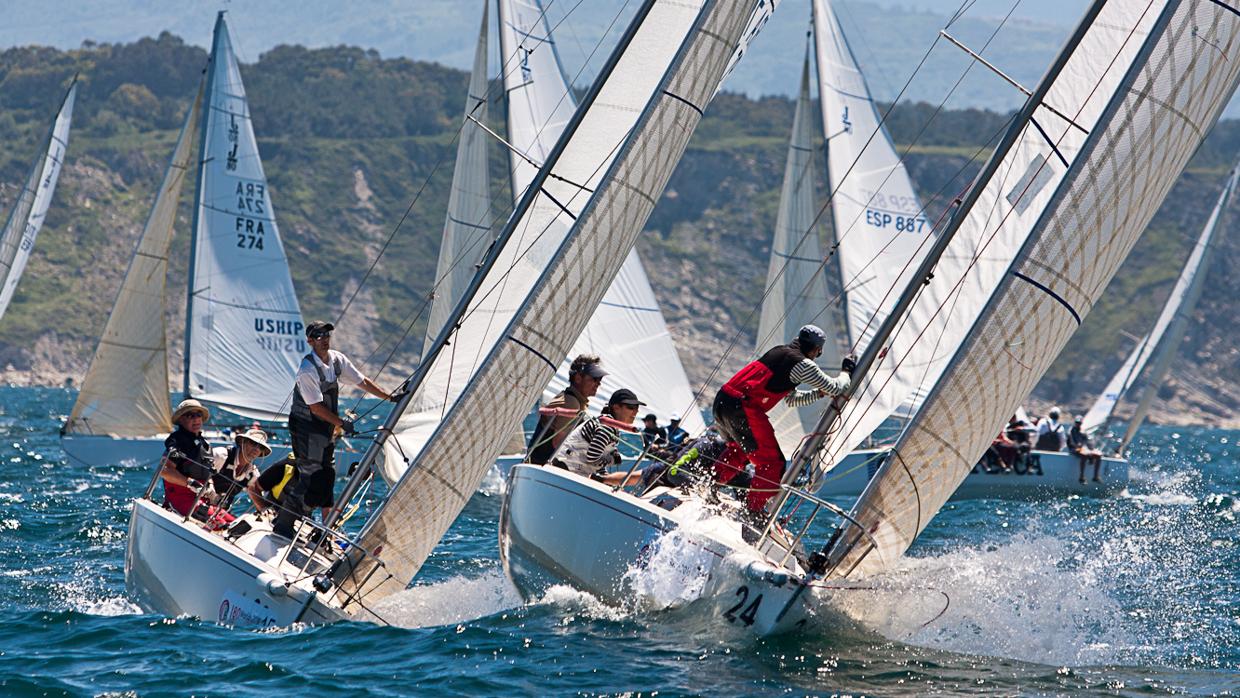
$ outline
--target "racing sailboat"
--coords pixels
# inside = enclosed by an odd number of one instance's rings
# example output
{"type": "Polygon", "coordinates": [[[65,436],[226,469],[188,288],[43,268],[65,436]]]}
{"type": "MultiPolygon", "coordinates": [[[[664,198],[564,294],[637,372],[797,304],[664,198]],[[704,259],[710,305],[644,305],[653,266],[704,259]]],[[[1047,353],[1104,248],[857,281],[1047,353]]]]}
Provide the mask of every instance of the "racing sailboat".
{"type": "Polygon", "coordinates": [[[832,402],[796,454],[771,518],[798,529],[790,540],[771,523],[751,546],[736,522],[710,512],[709,503],[693,492],[656,488],[640,498],[554,468],[521,465],[513,469],[501,516],[501,548],[506,569],[523,593],[533,596],[550,583],[570,583],[608,601],[624,603],[637,596],[633,580],[662,536],[675,531],[677,555],[695,560],[702,571],[700,601],[718,607],[719,621],[765,634],[797,630],[810,615],[844,613],[844,605],[833,603],[832,588],[887,569],[904,553],[973,468],[995,434],[1034,386],[1095,302],[1240,83],[1240,12],[1212,0],[1099,0],[1095,1],[1007,129],[861,355],[847,396],[832,402]],[[931,375],[933,386],[852,510],[842,511],[812,494],[823,477],[897,406],[931,375]],[[817,543],[816,517],[826,510],[840,517],[836,533],[810,555],[799,554],[796,543],[817,543]],[[811,480],[809,491],[793,486],[803,474],[811,480]]]}
{"type": "Polygon", "coordinates": [[[1239,167],[1232,170],[1213,209],[1153,327],[1137,345],[1083,418],[1082,429],[1089,433],[1107,434],[1116,408],[1144,372],[1144,391],[1122,437],[1114,447],[1114,452],[1122,455],[1135,436],[1149,411],[1152,400],[1163,380],[1186,332],[1188,319],[1201,295],[1211,260],[1224,232],[1223,217],[1234,196],[1240,171],[1239,167]],[[1145,370],[1151,358],[1154,362],[1145,370]]]}
{"type": "Polygon", "coordinates": [[[486,254],[393,411],[339,498],[344,507],[363,491],[379,454],[409,460],[409,466],[370,514],[357,537],[349,537],[332,529],[320,529],[332,542],[312,542],[301,534],[292,542],[273,535],[268,523],[248,513],[225,534],[207,531],[193,519],[171,513],[150,499],[151,488],[134,502],[126,563],[127,586],[140,604],[151,610],[262,625],[352,617],[383,621],[373,612],[373,602],[405,588],[492,466],[513,426],[525,415],[557,368],[547,357],[564,357],[602,298],[662,192],[716,88],[772,8],[771,1],[686,3],[645,0],[635,11],[611,55],[486,254]],[[460,346],[460,337],[481,336],[483,343],[471,346],[486,355],[426,441],[401,420],[435,363],[458,360],[447,345],[460,346]],[[492,309],[516,296],[517,312],[506,323],[494,323],[492,309]],[[540,230],[541,248],[520,236],[523,230],[540,230]]]}
{"type": "Polygon", "coordinates": [[[62,167],[67,147],[77,88],[77,77],[75,76],[68,89],[26,181],[10,211],[4,227],[0,234],[0,319],[5,314],[32,252],[38,235],[46,218],[62,167]]]}
{"type": "Polygon", "coordinates": [[[187,175],[197,169],[189,263],[182,388],[184,395],[251,419],[283,419],[297,367],[306,352],[301,316],[252,126],[248,102],[223,11],[217,18],[207,72],[186,118],[155,201],[77,399],[60,437],[63,449],[75,461],[93,464],[156,460],[161,454],[171,424],[166,317],[168,260],[178,200],[187,175]],[[193,159],[195,145],[201,157],[193,159]]]}

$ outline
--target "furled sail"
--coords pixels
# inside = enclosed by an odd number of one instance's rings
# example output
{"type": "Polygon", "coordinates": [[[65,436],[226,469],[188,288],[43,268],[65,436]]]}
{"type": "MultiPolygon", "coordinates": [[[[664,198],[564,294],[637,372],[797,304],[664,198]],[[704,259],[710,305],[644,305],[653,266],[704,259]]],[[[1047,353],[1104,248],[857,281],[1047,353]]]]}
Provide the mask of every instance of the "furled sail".
{"type": "MultiPolygon", "coordinates": [[[[475,335],[489,340],[479,369],[361,533],[361,547],[381,554],[385,567],[371,578],[366,563],[344,582],[345,590],[359,590],[370,600],[404,588],[490,469],[512,425],[527,413],[603,297],[664,188],[754,11],[769,13],[770,0],[740,3],[647,2],[643,3],[615,51],[501,234],[499,247],[488,259],[496,261],[469,302],[450,347],[440,349],[433,361],[461,361],[461,349],[482,346],[461,338],[475,335]],[[493,328],[493,311],[499,302],[514,303],[512,321],[493,328]],[[554,233],[553,249],[542,249],[536,242],[541,232],[554,233]]],[[[401,458],[404,423],[398,423],[384,458],[401,458]]]]}
{"type": "MultiPolygon", "coordinates": [[[[899,366],[907,353],[898,335],[929,329],[922,342],[937,343],[948,358],[946,370],[852,511],[860,526],[850,526],[830,554],[837,574],[863,573],[883,568],[906,550],[968,473],[1006,420],[1043,374],[1088,313],[1231,96],[1240,76],[1240,14],[1226,4],[1209,0],[1113,0],[1095,3],[1034,95],[1049,87],[1030,119],[1018,118],[1019,140],[1009,149],[999,148],[992,159],[999,168],[974,184],[981,197],[956,215],[967,217],[948,247],[950,259],[1003,259],[999,292],[960,319],[968,325],[959,341],[938,326],[901,328],[886,361],[899,366]],[[1012,255],[988,244],[1009,226],[1027,227],[1033,231],[1012,255]]],[[[913,308],[929,306],[921,317],[960,313],[948,306],[969,293],[971,275],[940,265],[913,308]]]]}
{"type": "MultiPolygon", "coordinates": [[[[823,316],[830,311],[823,259],[816,222],[818,206],[813,139],[814,109],[810,94],[810,59],[807,52],[803,67],[800,90],[796,105],[791,138],[789,144],[768,272],[766,290],[763,298],[755,350],[759,354],[776,345],[788,342],[803,325],[811,323],[823,326],[828,331],[836,325],[823,316]]],[[[785,453],[791,453],[816,423],[817,411],[809,407],[795,408],[779,403],[770,413],[772,425],[785,453]]],[[[841,360],[840,343],[829,338],[819,362],[828,367],[838,367],[841,360]]]]}
{"type": "Polygon", "coordinates": [[[76,77],[64,98],[53,124],[25,185],[19,194],[0,237],[0,318],[4,315],[11,301],[45,219],[54,193],[67,147],[77,87],[76,77]]]}
{"type": "Polygon", "coordinates": [[[244,88],[223,11],[217,20],[205,95],[197,195],[194,218],[186,341],[185,393],[251,417],[276,418],[286,412],[296,370],[307,349],[301,315],[271,203],[270,193],[257,147],[244,88]]]}
{"type": "MultiPolygon", "coordinates": [[[[673,413],[683,413],[682,427],[694,434],[706,427],[645,270],[635,249],[631,251],[581,336],[560,365],[542,396],[546,401],[567,387],[572,358],[580,354],[598,354],[609,373],[592,401],[597,412],[613,390],[624,387],[635,391],[652,411],[665,420],[673,413]]],[[[508,129],[515,152],[511,155],[513,200],[518,200],[538,171],[531,162],[544,163],[577,105],[559,59],[546,14],[539,0],[499,0],[501,27],[501,51],[506,60],[517,65],[504,71],[503,77],[508,98],[508,129]]]]}
{"type": "Polygon", "coordinates": [[[491,208],[490,181],[488,167],[488,135],[481,125],[486,123],[488,111],[488,9],[490,0],[483,0],[483,14],[457,148],[455,165],[436,273],[436,290],[430,311],[424,348],[433,342],[477,270],[476,265],[486,251],[490,236],[491,208]]]}
{"type": "Polygon", "coordinates": [[[171,431],[166,325],[168,253],[173,236],[178,200],[184,183],[191,169],[194,140],[198,133],[204,85],[200,85],[196,98],[190,107],[162,182],[65,429],[67,433],[142,437],[171,431]]]}
{"type": "Polygon", "coordinates": [[[813,19],[824,135],[827,139],[828,175],[840,273],[844,292],[849,340],[854,348],[864,348],[892,307],[900,289],[906,285],[917,263],[931,228],[908,174],[884,127],[867,85],[828,0],[813,0],[813,19]]]}
{"type": "MultiPolygon", "coordinates": [[[[1162,343],[1168,329],[1178,317],[1185,317],[1191,313],[1200,294],[1210,258],[1223,229],[1220,220],[1235,191],[1239,168],[1232,171],[1204,228],[1184,265],[1181,273],[1153,327],[1131,353],[1083,418],[1082,429],[1091,433],[1108,423],[1117,404],[1141,375],[1147,362],[1162,343]]],[[[1167,344],[1178,347],[1179,341],[1173,335],[1167,337],[1167,344]]],[[[1147,381],[1147,392],[1158,385],[1160,380],[1147,381]]]]}

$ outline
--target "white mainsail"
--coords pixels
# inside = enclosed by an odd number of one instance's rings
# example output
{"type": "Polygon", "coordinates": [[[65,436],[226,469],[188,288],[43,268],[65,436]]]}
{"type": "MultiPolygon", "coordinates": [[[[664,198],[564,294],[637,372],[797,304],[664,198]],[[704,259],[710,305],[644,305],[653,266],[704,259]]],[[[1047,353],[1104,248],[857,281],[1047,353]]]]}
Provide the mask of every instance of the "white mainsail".
{"type": "Polygon", "coordinates": [[[488,109],[488,10],[490,0],[484,0],[481,24],[458,143],[453,177],[437,266],[435,296],[431,306],[423,350],[433,342],[477,270],[476,265],[484,255],[490,238],[491,204],[490,180],[488,168],[488,135],[481,124],[486,124],[488,109]]]}
{"type": "Polygon", "coordinates": [[[198,133],[204,85],[200,84],[195,100],[190,107],[156,198],[65,429],[65,433],[142,437],[171,431],[166,325],[168,253],[174,233],[178,199],[192,164],[193,142],[198,133]]]}
{"type": "MultiPolygon", "coordinates": [[[[631,251],[587,326],[542,394],[547,401],[567,387],[571,359],[580,354],[600,354],[608,374],[592,402],[599,411],[613,390],[626,386],[649,404],[647,409],[665,419],[674,413],[683,413],[681,427],[694,434],[706,427],[645,270],[635,249],[631,251]]],[[[501,50],[506,66],[503,76],[508,103],[508,132],[515,151],[511,156],[513,198],[517,202],[538,171],[534,163],[544,163],[577,106],[557,52],[545,11],[540,0],[499,0],[501,50]]]]}
{"type": "Polygon", "coordinates": [[[272,208],[268,184],[259,155],[244,88],[223,11],[217,19],[205,95],[190,271],[189,311],[187,316],[185,394],[251,417],[277,418],[286,412],[296,369],[307,351],[301,315],[272,208]]]}
{"type": "MultiPolygon", "coordinates": [[[[769,264],[766,289],[761,309],[755,351],[760,354],[773,346],[785,343],[795,336],[801,326],[811,323],[824,325],[829,334],[834,323],[822,319],[832,301],[828,294],[822,252],[818,236],[815,152],[813,145],[813,104],[810,94],[810,59],[807,52],[803,67],[800,90],[795,110],[769,264]]],[[[777,437],[785,453],[791,453],[817,421],[817,411],[809,407],[793,408],[779,402],[769,415],[777,437]]],[[[839,342],[829,337],[819,362],[829,367],[840,366],[839,342]]]]}
{"type": "MultiPolygon", "coordinates": [[[[956,215],[967,217],[948,247],[950,258],[987,260],[1004,251],[985,244],[1009,226],[1029,226],[1033,234],[1003,263],[1001,288],[976,311],[966,312],[967,330],[960,339],[940,343],[949,360],[942,376],[852,511],[858,523],[833,551],[836,574],[865,573],[883,568],[904,552],[973,467],[1004,422],[1041,377],[1098,298],[1233,93],[1240,75],[1240,12],[1211,0],[1111,0],[1096,2],[1035,94],[1049,87],[1029,121],[1017,121],[1021,136],[1011,149],[997,151],[998,169],[975,185],[976,202],[956,215]],[[1071,118],[1071,123],[1049,111],[1048,105],[1071,118]]],[[[932,318],[970,288],[969,275],[941,265],[913,305],[932,318]]],[[[938,344],[942,329],[933,327],[921,341],[938,344]]],[[[899,335],[926,329],[914,326],[897,330],[895,347],[904,347],[899,335]]],[[[891,352],[885,360],[899,366],[906,351],[891,352]]]]}
{"type": "MultiPolygon", "coordinates": [[[[1186,262],[1179,277],[1154,325],[1111,379],[1083,418],[1082,429],[1091,434],[1108,423],[1117,404],[1141,375],[1147,362],[1162,343],[1168,329],[1176,318],[1190,314],[1199,295],[1211,255],[1222,230],[1219,223],[1235,191],[1240,167],[1230,173],[1222,192],[1186,262]]],[[[1148,384],[1146,390],[1156,389],[1156,382],[1148,384]]],[[[1168,343],[1179,344],[1168,336],[1168,343]]]]}
{"type": "Polygon", "coordinates": [[[6,312],[34,246],[51,204],[67,147],[77,87],[76,77],[65,96],[39,156],[31,170],[27,183],[20,192],[0,237],[0,318],[6,312]]]}
{"type": "MultiPolygon", "coordinates": [[[[462,347],[482,346],[461,340],[468,336],[488,338],[486,358],[427,443],[416,452],[410,466],[362,531],[361,548],[380,552],[385,566],[371,578],[366,564],[343,584],[372,600],[404,588],[491,467],[510,430],[537,397],[603,297],[669,179],[756,7],[769,14],[770,0],[742,3],[668,3],[646,0],[593,88],[506,227],[492,268],[471,300],[451,346],[440,350],[433,361],[459,362],[462,347]],[[516,297],[514,315],[503,327],[492,327],[494,308],[516,297]],[[550,251],[532,243],[545,230],[558,241],[550,251]],[[526,258],[533,252],[540,262],[531,275],[526,258]]],[[[405,424],[399,423],[385,450],[385,459],[401,458],[405,424]]]]}
{"type": "Polygon", "coordinates": [[[840,274],[844,292],[848,338],[856,350],[867,345],[915,269],[931,227],[910,178],[884,127],[867,85],[828,0],[813,0],[813,19],[823,131],[827,140],[828,176],[840,274]]]}

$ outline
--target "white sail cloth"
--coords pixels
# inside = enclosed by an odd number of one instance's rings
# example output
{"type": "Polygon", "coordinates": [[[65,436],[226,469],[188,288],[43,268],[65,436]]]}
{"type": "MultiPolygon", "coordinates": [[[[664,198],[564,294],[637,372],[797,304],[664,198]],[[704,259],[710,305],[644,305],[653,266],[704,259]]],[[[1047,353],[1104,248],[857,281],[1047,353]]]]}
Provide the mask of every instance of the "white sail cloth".
{"type": "MultiPolygon", "coordinates": [[[[967,295],[972,274],[1003,251],[985,244],[1008,226],[1029,227],[1033,234],[1003,263],[1001,289],[976,311],[971,303],[961,318],[967,329],[958,341],[934,327],[921,339],[947,353],[947,369],[852,512],[868,535],[849,548],[837,574],[856,574],[882,569],[905,550],[970,471],[995,434],[1044,373],[1095,302],[1234,91],[1240,75],[1240,19],[1233,9],[1207,0],[1111,0],[1102,5],[1058,75],[1044,101],[1070,116],[1079,129],[1040,107],[994,176],[978,184],[985,188],[949,248],[951,259],[976,259],[979,265],[966,275],[943,264],[915,305],[924,309],[900,332],[920,332],[915,318],[938,313],[961,314],[945,305],[967,295]]],[[[898,338],[888,362],[901,364],[908,345],[898,338]]]]}
{"type": "Polygon", "coordinates": [[[1142,373],[1145,366],[1160,344],[1168,328],[1178,315],[1192,313],[1192,304],[1184,304],[1197,279],[1204,274],[1203,262],[1208,259],[1207,250],[1211,249],[1219,228],[1219,221],[1235,190],[1239,171],[1233,169],[1216,204],[1210,215],[1153,327],[1129,355],[1124,363],[1114,375],[1083,418],[1082,429],[1090,434],[1096,431],[1110,419],[1116,405],[1142,373]]]}
{"type": "MultiPolygon", "coordinates": [[[[360,585],[368,601],[404,588],[491,467],[507,435],[549,381],[559,358],[566,355],[610,284],[671,175],[708,100],[713,95],[756,3],[707,2],[704,8],[698,3],[645,2],[615,57],[614,69],[604,73],[597,97],[585,105],[574,130],[565,132],[560,153],[543,167],[549,175],[504,229],[514,234],[501,249],[499,261],[461,320],[460,336],[503,336],[504,342],[489,341],[486,360],[364,530],[360,541],[364,550],[381,550],[385,569],[360,585]],[[532,235],[554,226],[563,242],[529,277],[521,251],[531,250],[532,235]],[[491,328],[497,302],[516,297],[513,317],[504,327],[491,328]]],[[[402,428],[398,428],[384,457],[401,457],[402,428]]],[[[344,583],[346,591],[356,588],[368,569],[344,583]]],[[[434,360],[454,362],[450,346],[434,360]]]]}
{"type": "MultiPolygon", "coordinates": [[[[761,310],[755,351],[759,355],[773,346],[787,342],[796,335],[801,326],[811,323],[826,326],[828,338],[818,362],[831,368],[840,366],[839,341],[832,337],[829,306],[831,301],[827,291],[822,251],[815,222],[818,208],[813,130],[814,109],[810,94],[810,63],[808,53],[804,61],[800,90],[795,110],[768,270],[767,282],[761,310]]],[[[791,408],[781,402],[772,409],[769,416],[777,438],[785,453],[792,453],[801,441],[815,427],[820,407],[791,408]]]]}
{"type": "Polygon", "coordinates": [[[171,431],[166,324],[168,254],[174,230],[178,199],[192,165],[193,141],[197,138],[204,85],[201,85],[189,110],[151,211],[66,426],[66,432],[78,434],[106,434],[123,437],[139,437],[171,431]]]}
{"type": "Polygon", "coordinates": [[[273,211],[268,184],[261,163],[241,75],[223,11],[217,20],[206,89],[190,280],[190,304],[186,334],[187,357],[185,390],[188,395],[248,416],[276,419],[287,411],[295,372],[307,350],[300,310],[273,211]]]}
{"type": "Polygon", "coordinates": [[[488,9],[490,0],[483,0],[483,15],[465,105],[464,120],[459,133],[454,171],[436,273],[436,289],[429,316],[423,351],[431,345],[477,271],[476,265],[484,255],[490,238],[491,200],[488,153],[489,136],[481,125],[486,123],[488,111],[488,9]]]}
{"type": "Polygon", "coordinates": [[[45,143],[32,169],[25,187],[21,190],[0,238],[0,318],[6,312],[32,252],[39,232],[44,222],[52,200],[67,148],[77,88],[76,78],[63,100],[45,143]]]}

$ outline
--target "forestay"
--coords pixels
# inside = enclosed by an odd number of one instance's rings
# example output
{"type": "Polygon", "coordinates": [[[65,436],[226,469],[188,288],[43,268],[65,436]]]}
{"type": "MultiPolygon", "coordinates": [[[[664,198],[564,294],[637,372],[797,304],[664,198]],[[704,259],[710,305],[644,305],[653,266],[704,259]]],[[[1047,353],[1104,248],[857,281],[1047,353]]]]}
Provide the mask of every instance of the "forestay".
{"type": "MultiPolygon", "coordinates": [[[[645,270],[635,249],[631,251],[586,327],[543,392],[545,402],[567,387],[572,358],[580,354],[599,354],[608,373],[592,402],[597,413],[613,390],[623,387],[631,389],[650,406],[646,408],[666,420],[672,413],[683,413],[682,427],[694,434],[706,427],[645,270]]],[[[511,155],[513,201],[518,201],[538,170],[534,163],[545,162],[577,105],[561,63],[545,11],[538,0],[499,0],[502,56],[510,63],[503,76],[508,99],[508,129],[515,152],[511,155]]]]}
{"type": "Polygon", "coordinates": [[[900,290],[910,279],[932,227],[925,215],[909,176],[885,129],[866,83],[828,0],[813,0],[814,31],[824,134],[827,140],[828,176],[840,273],[844,290],[848,337],[854,349],[864,348],[894,304],[900,290]]]}
{"type": "Polygon", "coordinates": [[[490,178],[488,168],[488,135],[483,127],[488,117],[488,11],[490,0],[483,0],[483,14],[457,148],[455,166],[437,266],[435,295],[430,310],[424,349],[433,342],[477,270],[476,266],[485,253],[489,238],[491,218],[490,178]]]}
{"type": "Polygon", "coordinates": [[[206,89],[191,264],[189,312],[187,320],[185,393],[248,416],[274,418],[286,412],[295,372],[307,349],[301,315],[275,219],[268,186],[257,147],[244,88],[223,11],[217,20],[206,89]]]}
{"type": "Polygon", "coordinates": [[[192,163],[193,141],[198,132],[204,84],[200,84],[199,90],[188,112],[160,187],[67,424],[66,432],[80,434],[106,434],[125,437],[142,437],[171,431],[166,323],[168,253],[173,236],[178,200],[192,163]]]}
{"type": "MultiPolygon", "coordinates": [[[[831,336],[830,298],[827,290],[823,258],[816,222],[818,206],[813,128],[814,111],[810,93],[810,60],[807,52],[803,67],[800,90],[795,110],[771,252],[755,350],[759,354],[776,345],[788,342],[804,324],[813,323],[823,326],[829,336],[818,362],[829,367],[838,367],[842,357],[839,350],[841,342],[831,336]]],[[[791,453],[817,421],[817,411],[811,407],[793,408],[781,402],[774,407],[769,415],[779,442],[785,453],[791,453]]]]}
{"type": "Polygon", "coordinates": [[[0,318],[4,315],[11,301],[45,219],[53,197],[67,147],[77,87],[76,77],[64,98],[53,124],[25,185],[19,194],[0,237],[0,318]]]}
{"type": "MultiPolygon", "coordinates": [[[[872,538],[847,534],[832,558],[846,554],[836,574],[865,573],[887,565],[906,549],[968,473],[1016,406],[1031,390],[1087,314],[1234,91],[1240,71],[1240,16],[1230,7],[1211,0],[1112,0],[1094,8],[1096,18],[1083,24],[1083,35],[1043,102],[1070,116],[1079,128],[1039,107],[1023,138],[1006,155],[998,172],[983,183],[982,197],[966,212],[966,227],[984,234],[959,236],[949,244],[955,258],[991,256],[993,250],[983,244],[1008,223],[1036,216],[1032,234],[1004,273],[1000,289],[977,314],[969,313],[969,330],[941,378],[852,512],[872,538]]],[[[936,309],[947,296],[940,288],[969,284],[956,273],[944,275],[939,269],[916,305],[932,303],[936,309]]],[[[935,342],[939,332],[931,332],[922,341],[935,342]]]]}
{"type": "MultiPolygon", "coordinates": [[[[361,545],[369,551],[379,550],[386,568],[363,585],[370,600],[404,588],[491,467],[510,429],[529,409],[603,297],[671,175],[752,14],[755,3],[673,3],[648,1],[643,5],[588,100],[539,176],[546,175],[504,228],[513,234],[498,253],[498,261],[473,299],[454,344],[459,357],[462,336],[489,331],[497,295],[522,299],[510,323],[493,331],[506,339],[492,346],[477,372],[413,463],[362,532],[361,545]],[[571,223],[572,233],[546,255],[538,273],[521,288],[512,288],[512,278],[526,267],[525,254],[537,233],[554,226],[566,229],[571,223]]],[[[398,429],[384,456],[400,457],[401,433],[398,429]]],[[[344,586],[352,587],[370,571],[364,568],[344,586]]],[[[454,361],[449,346],[435,360],[454,361]]],[[[760,0],[761,11],[769,11],[770,1],[760,0]]]]}
{"type": "Polygon", "coordinates": [[[1178,279],[1153,327],[1131,353],[1083,418],[1082,429],[1092,434],[1109,422],[1115,407],[1142,373],[1147,362],[1162,342],[1164,336],[1176,317],[1191,314],[1202,284],[1211,254],[1221,231],[1220,220],[1235,191],[1238,169],[1233,169],[1216,204],[1186,262],[1178,279]]]}

